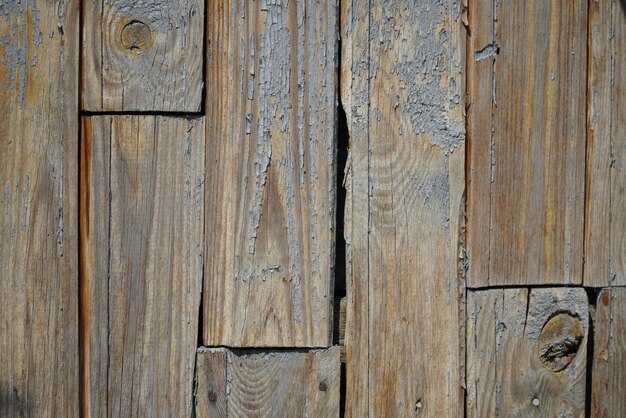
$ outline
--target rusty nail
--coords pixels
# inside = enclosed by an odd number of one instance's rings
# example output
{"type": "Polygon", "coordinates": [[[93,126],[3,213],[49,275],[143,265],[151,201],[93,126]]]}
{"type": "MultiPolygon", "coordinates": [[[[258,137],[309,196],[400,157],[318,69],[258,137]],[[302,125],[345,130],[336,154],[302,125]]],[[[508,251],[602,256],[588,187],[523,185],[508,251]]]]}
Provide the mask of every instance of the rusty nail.
{"type": "Polygon", "coordinates": [[[322,381],[319,385],[319,390],[325,392],[327,389],[327,384],[323,382],[322,381]]]}
{"type": "Polygon", "coordinates": [[[208,397],[209,401],[211,402],[215,402],[217,401],[217,397],[215,393],[213,392],[209,392],[208,397]]]}

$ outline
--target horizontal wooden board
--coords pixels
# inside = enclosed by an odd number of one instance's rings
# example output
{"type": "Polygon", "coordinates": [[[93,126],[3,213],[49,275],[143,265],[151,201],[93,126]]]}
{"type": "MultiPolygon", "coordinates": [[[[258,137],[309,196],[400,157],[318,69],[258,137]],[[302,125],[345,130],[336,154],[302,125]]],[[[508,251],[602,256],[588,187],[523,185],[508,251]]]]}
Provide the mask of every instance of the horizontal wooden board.
{"type": "Polygon", "coordinates": [[[79,1],[2,0],[0,7],[0,417],[79,417],[78,280],[77,252],[78,234],[77,164],[78,136],[79,1]]]}
{"type": "Polygon", "coordinates": [[[467,388],[466,409],[468,417],[509,417],[584,416],[587,355],[587,339],[589,332],[588,298],[583,288],[541,288],[537,289],[499,289],[468,292],[467,313],[467,388]]]}
{"type": "Polygon", "coordinates": [[[83,110],[94,111],[164,111],[193,112],[200,111],[203,87],[203,70],[204,0],[115,0],[84,0],[83,5],[83,75],[83,110]]]}
{"type": "Polygon", "coordinates": [[[139,415],[191,416],[192,388],[195,353],[197,345],[200,296],[202,276],[204,193],[204,120],[146,116],[95,116],[82,119],[81,166],[81,261],[83,320],[84,413],[92,417],[139,415]]]}
{"type": "Polygon", "coordinates": [[[244,347],[320,347],[329,345],[332,313],[332,269],[334,252],[335,176],[335,126],[337,75],[337,5],[335,0],[255,1],[218,0],[211,2],[207,15],[207,145],[211,152],[207,155],[206,194],[206,255],[203,340],[206,346],[222,345],[244,347]]]}
{"type": "Polygon", "coordinates": [[[587,0],[563,1],[555,0],[546,1],[502,2],[487,0],[470,1],[470,20],[468,61],[468,133],[470,144],[468,199],[468,247],[470,266],[468,277],[469,286],[478,287],[500,285],[582,283],[585,164],[585,135],[587,43],[587,0]]]}
{"type": "Polygon", "coordinates": [[[232,350],[221,348],[199,348],[197,356],[197,375],[196,414],[197,418],[250,416],[254,417],[339,417],[340,371],[340,347],[333,347],[325,350],[264,352],[260,351],[232,350]]]}

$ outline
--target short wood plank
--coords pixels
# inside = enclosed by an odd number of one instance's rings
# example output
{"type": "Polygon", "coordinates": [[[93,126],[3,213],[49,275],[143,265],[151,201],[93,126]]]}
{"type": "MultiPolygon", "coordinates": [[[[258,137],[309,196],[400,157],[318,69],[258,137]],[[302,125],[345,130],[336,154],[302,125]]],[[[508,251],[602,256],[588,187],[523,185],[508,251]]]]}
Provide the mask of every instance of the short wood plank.
{"type": "Polygon", "coordinates": [[[626,390],[626,288],[601,289],[598,295],[594,325],[593,361],[592,366],[591,413],[591,417],[622,417],[626,408],[626,398],[624,394],[626,390]]]}
{"type": "Polygon", "coordinates": [[[470,16],[472,37],[492,40],[469,53],[469,72],[481,78],[469,83],[471,104],[480,113],[492,108],[493,127],[475,125],[481,122],[470,117],[470,171],[472,179],[482,179],[469,182],[469,221],[468,234],[470,266],[469,286],[474,287],[493,285],[582,283],[583,220],[585,169],[585,116],[586,108],[587,0],[564,1],[493,2],[489,0],[477,0],[496,5],[492,16],[470,16]],[[495,59],[492,78],[482,77],[480,73],[490,59],[495,59]],[[484,180],[490,179],[490,199],[486,198],[484,180]],[[489,217],[489,228],[480,225],[489,217]],[[489,242],[489,251],[485,251],[484,243],[489,242]],[[483,94],[491,87],[492,95],[483,94]]]}
{"type": "Polygon", "coordinates": [[[584,416],[587,355],[587,341],[589,326],[588,303],[586,292],[581,288],[542,288],[538,289],[500,289],[468,292],[467,347],[467,415],[471,417],[499,416],[507,417],[584,416]]]}
{"type": "Polygon", "coordinates": [[[203,82],[203,40],[204,0],[115,0],[84,0],[83,5],[83,69],[82,80],[83,86],[82,109],[90,111],[164,111],[195,112],[201,109],[203,82]]]}
{"type": "Polygon", "coordinates": [[[333,347],[325,350],[268,352],[206,348],[199,348],[197,356],[197,371],[196,416],[200,418],[249,416],[256,417],[339,417],[340,371],[340,347],[333,347]]]}
{"type": "Polygon", "coordinates": [[[619,1],[595,1],[590,1],[590,55],[588,99],[589,103],[588,122],[587,163],[588,181],[585,238],[585,284],[592,286],[626,285],[626,138],[623,134],[626,130],[626,74],[618,69],[626,67],[626,16],[624,3],[619,1]]]}
{"type": "Polygon", "coordinates": [[[129,416],[146,415],[191,416],[194,362],[197,340],[202,269],[204,210],[204,120],[146,116],[95,116],[83,117],[81,202],[83,217],[81,230],[84,322],[86,416],[129,416]]]}
{"type": "Polygon", "coordinates": [[[0,4],[0,417],[74,417],[79,415],[80,399],[78,322],[78,210],[77,187],[78,121],[79,1],[4,0],[0,4]]]}
{"type": "Polygon", "coordinates": [[[332,270],[334,251],[335,177],[335,134],[337,71],[337,3],[333,0],[264,1],[248,2],[220,0],[211,2],[207,15],[207,141],[211,153],[207,155],[207,205],[203,340],[206,346],[222,345],[244,347],[286,347],[328,346],[330,341],[332,304],[332,270]]]}

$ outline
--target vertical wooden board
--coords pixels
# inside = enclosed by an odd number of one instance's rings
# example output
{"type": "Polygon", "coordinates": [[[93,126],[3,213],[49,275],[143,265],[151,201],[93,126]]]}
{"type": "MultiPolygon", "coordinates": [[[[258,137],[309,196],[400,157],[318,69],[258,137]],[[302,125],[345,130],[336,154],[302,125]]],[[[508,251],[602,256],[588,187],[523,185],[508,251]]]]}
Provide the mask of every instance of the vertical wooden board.
{"type": "Polygon", "coordinates": [[[588,117],[587,168],[587,181],[585,255],[584,284],[594,286],[621,285],[626,284],[626,183],[626,138],[624,134],[626,127],[626,75],[620,69],[626,67],[626,12],[624,3],[619,1],[595,1],[590,1],[590,54],[588,99],[589,105],[588,117]]]}
{"type": "MultiPolygon", "coordinates": [[[[585,171],[585,145],[587,1],[532,1],[521,2],[494,2],[493,17],[485,13],[470,16],[472,37],[488,42],[483,45],[470,43],[476,49],[468,52],[469,60],[471,108],[476,107],[475,112],[485,112],[492,108],[492,127],[486,126],[474,118],[469,118],[471,137],[470,173],[473,180],[469,184],[469,215],[468,240],[470,263],[469,285],[473,287],[493,285],[582,283],[583,216],[585,171]],[[481,76],[493,58],[492,78],[481,76]],[[485,217],[489,217],[489,228],[484,225],[485,217]],[[486,179],[490,182],[487,200],[486,179]],[[489,252],[485,247],[485,242],[489,242],[489,252]]],[[[492,0],[477,0],[491,4],[492,0]]]]}
{"type": "Polygon", "coordinates": [[[90,111],[169,111],[192,112],[200,111],[203,86],[203,38],[204,0],[147,0],[143,1],[129,0],[83,0],[83,77],[82,109],[90,111]]]}
{"type": "Polygon", "coordinates": [[[86,416],[127,416],[163,414],[174,416],[189,416],[191,412],[193,373],[197,340],[202,268],[204,212],[204,120],[145,116],[98,116],[83,118],[81,206],[83,213],[81,233],[82,255],[85,358],[84,362],[85,412],[86,416]]]}
{"type": "Polygon", "coordinates": [[[257,351],[202,348],[197,351],[197,393],[196,414],[197,418],[250,416],[257,417],[339,417],[340,369],[340,350],[338,346],[323,350],[263,352],[257,351]]]}
{"type": "Polygon", "coordinates": [[[333,0],[264,1],[220,0],[211,3],[207,16],[207,141],[212,152],[207,156],[207,193],[206,248],[206,277],[204,291],[204,341],[205,345],[297,347],[328,345],[330,336],[332,265],[334,255],[336,74],[337,54],[337,3],[333,0]]]}
{"type": "Polygon", "coordinates": [[[0,416],[15,417],[40,416],[79,416],[79,357],[78,348],[77,201],[78,73],[78,40],[79,2],[73,0],[59,3],[39,0],[0,1],[0,146],[0,416]]]}
{"type": "Polygon", "coordinates": [[[591,417],[622,417],[626,408],[626,399],[624,395],[626,388],[626,288],[613,288],[609,289],[602,289],[598,295],[594,325],[594,333],[591,394],[591,417]]]}
{"type": "Polygon", "coordinates": [[[472,417],[495,416],[518,417],[543,416],[584,416],[587,355],[587,340],[589,328],[588,302],[586,292],[581,288],[543,288],[539,289],[503,289],[468,292],[467,357],[467,414],[472,417]]]}

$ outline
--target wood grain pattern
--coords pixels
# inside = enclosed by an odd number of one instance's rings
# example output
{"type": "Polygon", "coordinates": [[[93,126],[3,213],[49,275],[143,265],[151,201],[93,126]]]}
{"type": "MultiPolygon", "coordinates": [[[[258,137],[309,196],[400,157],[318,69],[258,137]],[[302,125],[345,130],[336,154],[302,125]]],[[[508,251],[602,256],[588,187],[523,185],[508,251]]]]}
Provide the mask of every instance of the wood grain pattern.
{"type": "Polygon", "coordinates": [[[323,350],[263,352],[258,351],[230,350],[222,348],[199,348],[197,356],[197,383],[196,414],[197,418],[222,417],[339,417],[340,369],[340,351],[338,346],[323,350]]]}
{"type": "Polygon", "coordinates": [[[589,327],[588,302],[586,292],[581,288],[542,288],[538,289],[499,289],[468,292],[467,347],[467,416],[473,417],[500,416],[507,417],[584,416],[587,355],[587,339],[589,327]]]}
{"type": "Polygon", "coordinates": [[[202,273],[204,194],[204,121],[148,116],[99,116],[83,118],[81,152],[81,252],[83,323],[85,416],[190,416],[192,404],[192,384],[197,337],[202,273]]]}
{"type": "Polygon", "coordinates": [[[200,110],[203,86],[203,38],[204,0],[90,0],[83,2],[83,86],[82,109],[92,111],[166,111],[195,112],[200,110]]]}
{"type": "Polygon", "coordinates": [[[221,0],[211,2],[207,24],[207,137],[210,153],[207,157],[207,208],[203,338],[205,345],[297,347],[328,346],[330,340],[332,265],[334,254],[336,74],[337,48],[337,3],[333,0],[264,1],[221,0]]]}
{"type": "Polygon", "coordinates": [[[592,286],[626,285],[626,138],[624,134],[626,127],[626,74],[620,69],[626,67],[626,16],[623,1],[599,1],[595,0],[590,2],[590,55],[588,100],[589,104],[588,117],[587,166],[587,181],[585,255],[584,284],[592,286]]]}
{"type": "Polygon", "coordinates": [[[470,1],[470,46],[476,49],[468,51],[470,174],[468,201],[468,247],[470,263],[469,285],[473,287],[522,284],[582,283],[583,207],[584,203],[587,15],[587,0],[562,1],[493,2],[489,0],[470,1]]]}
{"type": "Polygon", "coordinates": [[[347,416],[401,416],[424,415],[459,416],[463,410],[460,376],[460,329],[457,257],[460,211],[464,186],[464,131],[463,102],[459,88],[462,84],[461,50],[463,45],[459,12],[449,3],[428,1],[418,7],[411,1],[345,2],[342,23],[342,45],[348,48],[342,59],[342,97],[350,131],[350,159],[348,193],[346,237],[348,244],[348,324],[346,332],[347,416]]]}
{"type": "Polygon", "coordinates": [[[73,0],[60,3],[40,0],[0,1],[0,149],[0,417],[62,416],[79,416],[78,302],[77,233],[78,212],[77,208],[78,76],[79,2],[73,0]]]}
{"type": "Polygon", "coordinates": [[[601,289],[598,295],[594,325],[593,361],[592,365],[591,412],[591,417],[622,417],[626,408],[626,399],[624,395],[626,388],[626,288],[601,289]]]}

